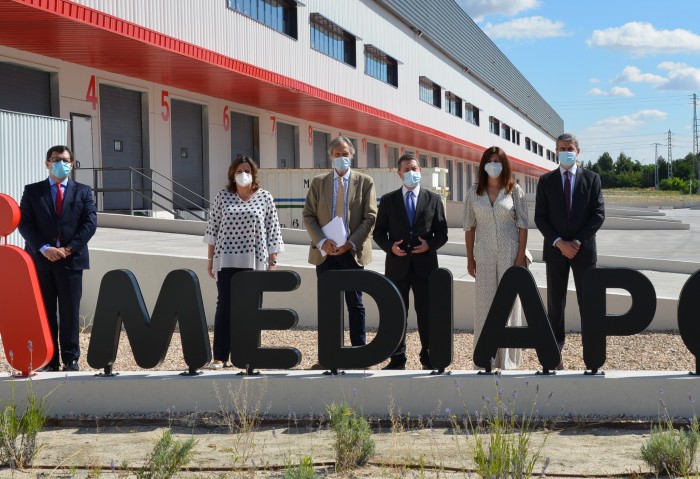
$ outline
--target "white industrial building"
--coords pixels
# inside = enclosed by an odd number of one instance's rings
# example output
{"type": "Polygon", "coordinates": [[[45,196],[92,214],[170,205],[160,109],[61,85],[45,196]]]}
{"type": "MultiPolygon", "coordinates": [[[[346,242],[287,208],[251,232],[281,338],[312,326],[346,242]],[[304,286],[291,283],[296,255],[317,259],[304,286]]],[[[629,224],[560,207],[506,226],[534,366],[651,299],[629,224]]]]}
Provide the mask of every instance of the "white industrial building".
{"type": "MultiPolygon", "coordinates": [[[[144,210],[204,208],[224,184],[229,163],[238,153],[254,157],[263,169],[327,168],[327,141],[342,133],[356,143],[356,168],[392,168],[403,151],[414,151],[424,166],[446,168],[450,202],[460,202],[474,175],[482,151],[493,144],[504,148],[512,160],[517,180],[527,193],[533,194],[538,176],[555,167],[554,139],[563,132],[563,120],[453,0],[75,0],[0,0],[0,109],[70,120],[68,141],[81,165],[77,178],[98,188],[98,207],[104,211],[144,210]]],[[[278,198],[291,203],[286,207],[302,207],[297,198],[278,198]]],[[[42,158],[18,158],[24,163],[42,158]]]]}

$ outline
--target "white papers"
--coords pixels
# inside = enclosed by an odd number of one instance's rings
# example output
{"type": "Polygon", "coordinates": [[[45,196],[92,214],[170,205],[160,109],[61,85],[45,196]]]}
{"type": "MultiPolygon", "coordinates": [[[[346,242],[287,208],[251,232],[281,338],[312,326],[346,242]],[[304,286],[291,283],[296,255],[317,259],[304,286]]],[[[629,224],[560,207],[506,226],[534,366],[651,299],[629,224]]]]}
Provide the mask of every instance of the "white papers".
{"type": "MultiPolygon", "coordinates": [[[[321,228],[326,238],[335,242],[336,246],[339,247],[343,246],[347,240],[347,234],[345,226],[342,218],[337,216],[336,216],[326,225],[321,228]]],[[[325,251],[321,250],[322,257],[326,255],[325,251]]]]}

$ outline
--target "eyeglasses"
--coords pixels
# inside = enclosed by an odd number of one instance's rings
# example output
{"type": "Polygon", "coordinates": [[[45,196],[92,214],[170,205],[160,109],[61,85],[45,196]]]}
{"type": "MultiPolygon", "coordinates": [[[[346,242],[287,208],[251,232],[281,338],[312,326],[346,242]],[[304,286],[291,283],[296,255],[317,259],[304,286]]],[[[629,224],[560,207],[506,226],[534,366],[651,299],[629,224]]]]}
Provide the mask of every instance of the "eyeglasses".
{"type": "Polygon", "coordinates": [[[47,161],[50,161],[52,163],[56,163],[60,161],[62,161],[65,163],[70,163],[73,161],[69,158],[57,157],[52,157],[47,161]]]}

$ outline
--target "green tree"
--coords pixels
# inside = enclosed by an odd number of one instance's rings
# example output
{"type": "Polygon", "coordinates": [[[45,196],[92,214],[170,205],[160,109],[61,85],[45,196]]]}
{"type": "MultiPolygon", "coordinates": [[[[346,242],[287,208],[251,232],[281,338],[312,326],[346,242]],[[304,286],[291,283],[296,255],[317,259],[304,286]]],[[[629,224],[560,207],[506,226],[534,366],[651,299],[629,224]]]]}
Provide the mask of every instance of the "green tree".
{"type": "Polygon", "coordinates": [[[616,174],[620,174],[622,172],[626,172],[633,171],[634,165],[630,157],[621,152],[618,157],[614,165],[616,174]]]}
{"type": "Polygon", "coordinates": [[[621,187],[637,188],[641,188],[643,184],[643,178],[641,172],[637,171],[623,171],[616,175],[616,186],[621,187]]]}
{"type": "Polygon", "coordinates": [[[601,172],[606,171],[611,171],[614,167],[614,163],[612,158],[608,152],[604,152],[599,158],[596,164],[601,172]]]}

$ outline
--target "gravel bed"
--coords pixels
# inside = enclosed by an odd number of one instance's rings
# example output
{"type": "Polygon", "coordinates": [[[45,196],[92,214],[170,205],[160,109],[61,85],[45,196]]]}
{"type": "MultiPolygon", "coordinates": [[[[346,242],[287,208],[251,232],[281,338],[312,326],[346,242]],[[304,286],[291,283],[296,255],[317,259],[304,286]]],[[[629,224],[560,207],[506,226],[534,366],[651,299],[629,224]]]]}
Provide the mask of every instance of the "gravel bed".
{"type": "MultiPolygon", "coordinates": [[[[689,371],[695,369],[695,358],[685,346],[679,334],[674,331],[655,331],[624,337],[609,337],[607,344],[607,360],[602,370],[650,370],[689,371]]],[[[309,369],[317,360],[317,333],[315,329],[297,329],[292,330],[263,332],[262,345],[270,347],[295,347],[302,352],[301,363],[294,369],[309,369]]],[[[475,368],[472,361],[473,347],[473,333],[455,330],[453,345],[453,362],[447,370],[470,370],[475,368]]],[[[585,370],[582,354],[581,335],[577,333],[568,333],[566,346],[562,355],[567,370],[585,370]]],[[[153,370],[162,371],[183,371],[187,368],[183,358],[180,337],[176,331],[165,359],[161,365],[153,370]]],[[[117,359],[114,364],[114,371],[131,371],[142,370],[135,362],[125,333],[121,333],[117,359]]],[[[421,369],[418,357],[420,346],[417,330],[409,330],[407,337],[408,369],[421,369]]],[[[534,350],[524,350],[522,370],[542,370],[534,350]]],[[[81,334],[82,354],[80,360],[81,370],[91,370],[86,360],[90,334],[81,334]]],[[[368,341],[373,338],[375,331],[368,331],[368,341]]],[[[379,369],[387,363],[385,362],[368,369],[379,369]]],[[[346,333],[346,344],[349,344],[349,337],[346,333]]],[[[210,332],[210,341],[214,334],[210,332]]]]}

